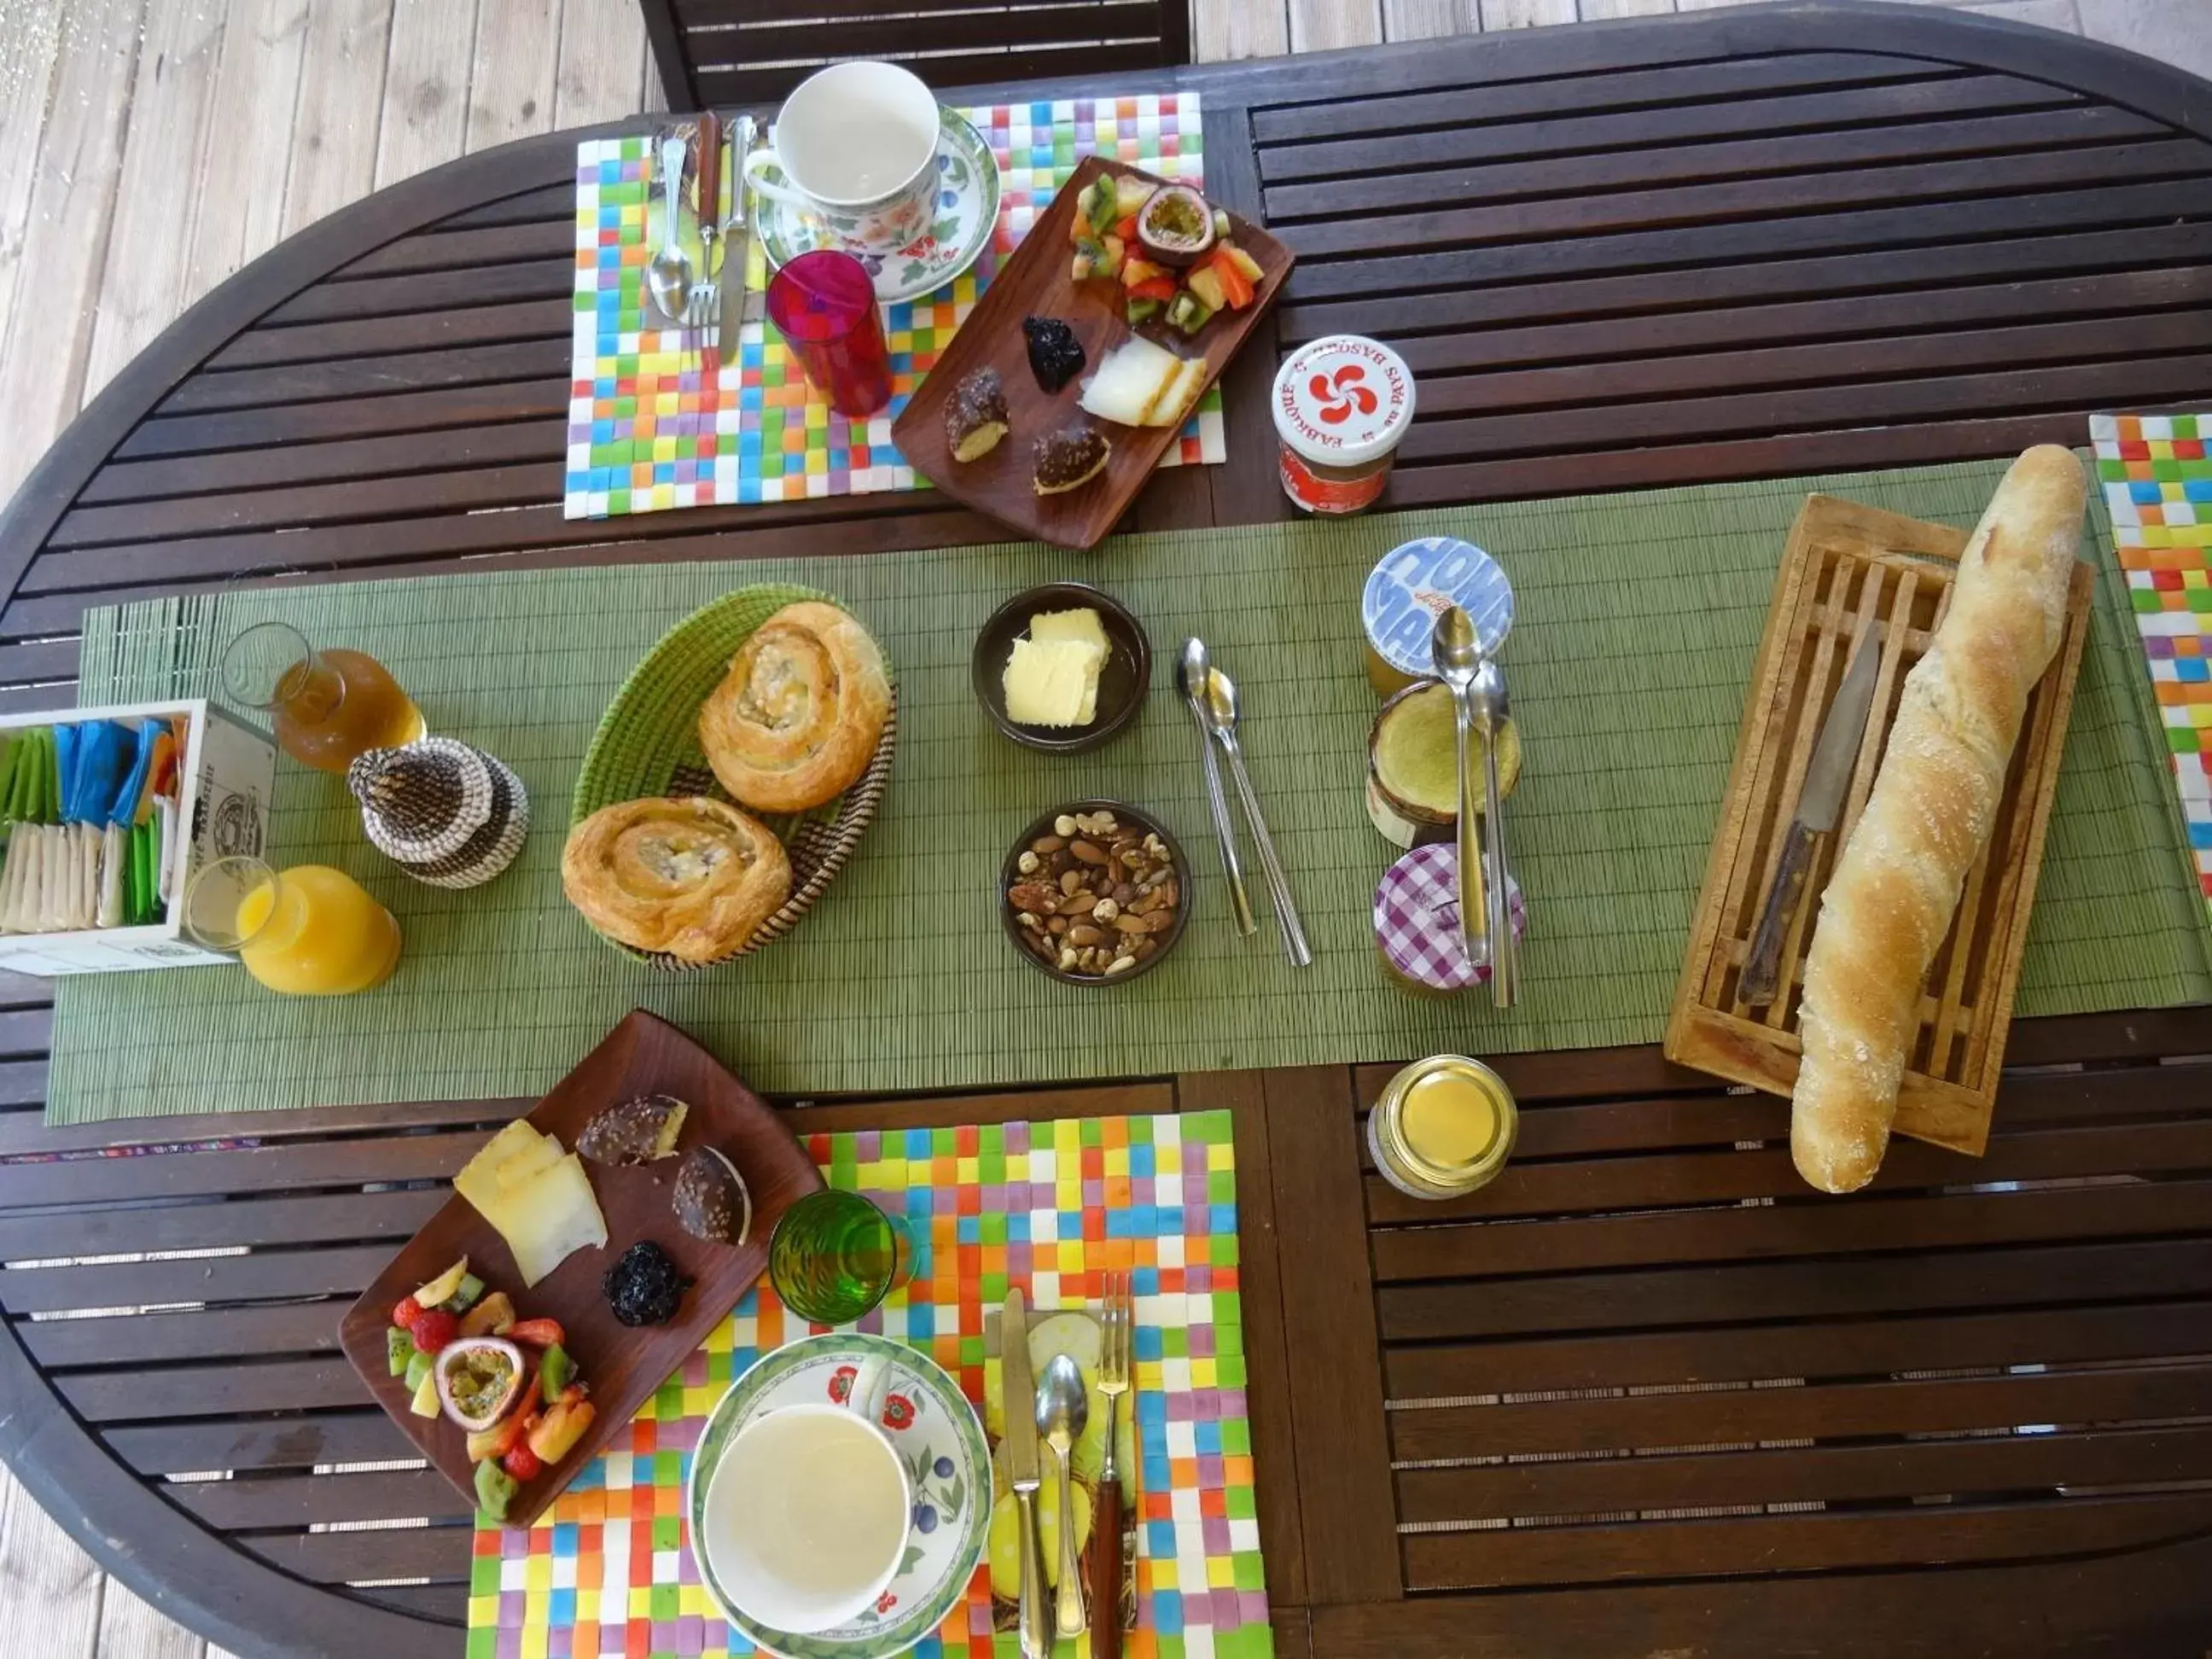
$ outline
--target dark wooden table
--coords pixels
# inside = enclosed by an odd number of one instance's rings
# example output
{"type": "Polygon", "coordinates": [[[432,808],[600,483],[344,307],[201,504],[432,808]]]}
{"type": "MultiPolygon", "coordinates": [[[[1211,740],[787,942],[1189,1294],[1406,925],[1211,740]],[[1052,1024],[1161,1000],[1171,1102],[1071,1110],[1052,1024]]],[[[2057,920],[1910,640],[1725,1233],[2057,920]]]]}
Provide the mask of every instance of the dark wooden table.
{"type": "MultiPolygon", "coordinates": [[[[1784,1107],[1669,1066],[1650,1048],[1522,1056],[1504,1064],[1528,1109],[1513,1170],[1472,1200],[1416,1209],[1364,1168],[1359,1117],[1384,1072],[1348,1067],[1142,1079],[1079,1089],[800,1109],[800,1127],[1225,1106],[1235,1112],[1262,1531],[1281,1650],[1325,1655],[2201,1654],[2212,1625],[2212,1010],[2023,1023],[1985,1160],[1900,1144],[1870,1194],[1818,1198],[1790,1173],[1784,1107]]],[[[1229,390],[1231,465],[1163,475],[1134,511],[1140,526],[1279,519],[1264,390],[1281,348],[1343,327],[1394,339],[1422,376],[1422,412],[1392,485],[1395,507],[2005,454],[2034,441],[2081,441],[2087,410],[2201,398],[2212,376],[2212,86],[2094,45],[1951,13],[1813,4],[1181,71],[1146,83],[1204,91],[1210,186],[1292,243],[1303,261],[1267,343],[1247,353],[1229,390]]],[[[355,1107],[48,1131],[40,1114],[50,1012],[42,988],[15,981],[0,1013],[0,1155],[66,1154],[0,1168],[0,1455],[105,1565],[164,1610],[245,1653],[459,1654],[467,1516],[434,1471],[343,1468],[408,1455],[334,1351],[338,1310],[440,1200],[437,1188],[515,1102],[355,1107]],[[103,1157],[241,1133],[257,1147],[103,1157]]],[[[993,532],[939,497],[885,495],[578,524],[559,516],[569,355],[571,133],[471,157],[392,189],[303,234],[238,275],[169,330],[83,414],[0,520],[0,701],[19,708],[67,703],[85,606],[230,583],[960,544],[993,532]]]]}

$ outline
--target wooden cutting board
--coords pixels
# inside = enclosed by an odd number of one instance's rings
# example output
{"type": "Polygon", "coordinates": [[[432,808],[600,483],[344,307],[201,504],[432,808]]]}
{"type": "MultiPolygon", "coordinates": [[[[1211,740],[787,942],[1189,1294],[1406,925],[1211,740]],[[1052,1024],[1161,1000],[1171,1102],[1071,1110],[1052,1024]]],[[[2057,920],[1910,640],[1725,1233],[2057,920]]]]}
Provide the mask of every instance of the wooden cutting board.
{"type": "MultiPolygon", "coordinates": [[[[1906,672],[1921,658],[1946,602],[1968,533],[1814,494],[1808,496],[1789,538],[1747,696],[1747,708],[1663,1048],[1669,1059],[1785,1097],[1793,1091],[1799,1063],[1797,1018],[1801,978],[1820,894],[1870,790],[1906,672]],[[1885,625],[1875,700],[1837,832],[1821,838],[1783,949],[1779,994],[1762,1011],[1737,1000],[1737,981],[1823,720],[1856,642],[1878,624],[1885,625]]],[[[2094,568],[2082,562],[2074,571],[2065,635],[2056,659],[2031,696],[1989,846],[1967,878],[1957,916],[1923,988],[1920,1031],[1900,1091],[1895,1131],[1977,1156],[1985,1146],[2078,668],[2087,635],[2094,568]]]]}
{"type": "Polygon", "coordinates": [[[456,1194],[406,1243],[341,1321],[340,1346],[379,1404],[473,1504],[476,1498],[464,1431],[444,1417],[415,1417],[401,1379],[388,1375],[386,1334],[394,1304],[465,1255],[489,1291],[506,1291],[522,1318],[556,1318],[597,1412],[581,1441],[562,1459],[523,1486],[509,1506],[507,1524],[527,1526],[630,1419],[754,1284],[766,1266],[769,1233],[792,1202],[823,1185],[817,1169],[775,1113],[684,1033],[648,1012],[635,1011],[528,1115],[527,1121],[573,1151],[580,1131],[603,1108],[645,1094],[670,1094],[689,1103],[677,1157],[629,1170],[585,1164],[610,1233],[606,1249],[578,1250],[536,1286],[526,1288],[503,1239],[470,1203],[456,1194]],[[754,1202],[751,1227],[744,1245],[708,1244],[683,1231],[670,1206],[679,1155],[702,1143],[720,1148],[738,1169],[754,1202]],[[659,1243],[694,1283],[669,1324],[633,1329],[617,1322],[601,1289],[602,1277],[623,1251],[641,1238],[659,1243]]]}
{"type": "Polygon", "coordinates": [[[1183,357],[1203,353],[1210,388],[1274,300],[1295,261],[1289,249],[1263,230],[1231,213],[1231,240],[1262,267],[1254,303],[1241,311],[1222,311],[1194,338],[1154,324],[1133,331],[1124,320],[1119,282],[1100,279],[1077,284],[1072,278],[1070,228],[1079,198],[1100,173],[1162,180],[1122,163],[1093,156],[1083,161],[993,280],[892,426],[893,440],[903,457],[945,494],[1000,520],[1024,537],[1086,550],[1102,539],[1127,510],[1182,428],[1130,428],[1089,417],[1079,407],[1081,384],[1115,345],[1139,331],[1183,357]],[[1011,428],[992,452],[970,463],[954,460],[945,428],[945,405],[963,377],[986,363],[997,368],[1006,395],[1011,428]],[[1074,490],[1040,496],[1034,491],[1032,446],[1038,438],[1079,422],[1093,425],[1111,441],[1112,455],[1103,473],[1074,490]],[[1030,369],[1023,321],[1031,315],[1066,321],[1084,348],[1087,368],[1056,393],[1045,392],[1030,369]]]}

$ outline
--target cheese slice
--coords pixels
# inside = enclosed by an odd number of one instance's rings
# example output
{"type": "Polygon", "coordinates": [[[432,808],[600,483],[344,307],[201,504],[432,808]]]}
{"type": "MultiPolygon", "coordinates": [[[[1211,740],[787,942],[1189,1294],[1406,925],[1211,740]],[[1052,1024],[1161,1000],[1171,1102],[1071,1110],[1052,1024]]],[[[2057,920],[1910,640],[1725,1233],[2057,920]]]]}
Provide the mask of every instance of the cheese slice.
{"type": "MultiPolygon", "coordinates": [[[[453,1179],[456,1191],[490,1220],[500,1194],[497,1171],[502,1164],[520,1152],[539,1146],[545,1139],[527,1121],[519,1118],[501,1128],[464,1166],[453,1179]]],[[[559,1155],[556,1143],[553,1156],[559,1155]]]]}
{"type": "Polygon", "coordinates": [[[1003,685],[1007,717],[1019,724],[1048,727],[1070,727],[1086,724],[1095,718],[1097,682],[1105,654],[1103,647],[1084,641],[1017,639],[1004,673],[1003,685]]]}
{"type": "Polygon", "coordinates": [[[519,1147],[494,1167],[493,1177],[503,1192],[525,1185],[544,1169],[561,1160],[564,1149],[557,1138],[547,1134],[519,1147]]]}
{"type": "Polygon", "coordinates": [[[1096,646],[1103,655],[1109,647],[1098,612],[1091,607],[1081,608],[1032,615],[1029,629],[1029,639],[1036,642],[1069,640],[1085,641],[1096,646]]]}
{"type": "Polygon", "coordinates": [[[605,1222],[580,1158],[572,1152],[539,1171],[525,1184],[505,1191],[500,1206],[506,1214],[493,1224],[502,1232],[527,1287],[536,1285],[579,1249],[605,1247],[608,1236],[605,1222]]]}

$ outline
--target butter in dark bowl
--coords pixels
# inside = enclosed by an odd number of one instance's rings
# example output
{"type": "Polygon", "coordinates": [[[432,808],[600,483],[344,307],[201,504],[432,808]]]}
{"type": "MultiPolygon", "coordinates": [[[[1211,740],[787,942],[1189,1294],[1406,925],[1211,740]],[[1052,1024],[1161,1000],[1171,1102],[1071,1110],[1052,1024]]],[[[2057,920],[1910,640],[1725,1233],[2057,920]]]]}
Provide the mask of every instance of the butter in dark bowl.
{"type": "Polygon", "coordinates": [[[1145,700],[1152,668],[1149,638],[1133,614],[1111,596],[1088,584],[1065,582],[1041,586],[1016,595],[995,611],[979,632],[971,659],[971,683],[977,700],[994,725],[1012,741],[1043,753],[1082,753],[1103,745],[1133,722],[1145,700]],[[1088,633],[1079,616],[1094,612],[1103,654],[1097,659],[1096,688],[1088,718],[1057,724],[1018,719],[1024,712],[1047,712],[1056,717],[1068,715],[1069,678],[1081,667],[1080,653],[1059,649],[1065,640],[1088,633]],[[1032,637],[1038,617],[1054,618],[1048,631],[1060,637],[1042,641],[1032,637]],[[1009,686],[1010,663],[1016,683],[1009,686]]]}

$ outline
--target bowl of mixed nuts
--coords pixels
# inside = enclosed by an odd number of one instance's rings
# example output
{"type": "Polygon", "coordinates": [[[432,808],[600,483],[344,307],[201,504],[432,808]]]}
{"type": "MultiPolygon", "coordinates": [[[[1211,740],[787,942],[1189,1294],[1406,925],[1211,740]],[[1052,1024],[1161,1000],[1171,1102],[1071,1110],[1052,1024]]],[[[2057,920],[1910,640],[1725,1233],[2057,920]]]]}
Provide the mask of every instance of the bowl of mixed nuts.
{"type": "Polygon", "coordinates": [[[1092,986],[1132,980],[1158,964],[1182,936],[1188,912],[1188,863],[1172,835],[1154,818],[1122,802],[1088,799],[1040,815],[1010,849],[1001,872],[1002,921],[1009,937],[1030,965],[1052,978],[1073,985],[1092,986]]]}

